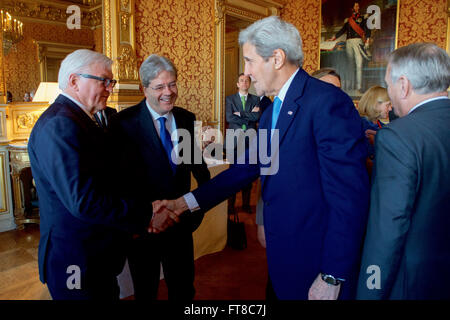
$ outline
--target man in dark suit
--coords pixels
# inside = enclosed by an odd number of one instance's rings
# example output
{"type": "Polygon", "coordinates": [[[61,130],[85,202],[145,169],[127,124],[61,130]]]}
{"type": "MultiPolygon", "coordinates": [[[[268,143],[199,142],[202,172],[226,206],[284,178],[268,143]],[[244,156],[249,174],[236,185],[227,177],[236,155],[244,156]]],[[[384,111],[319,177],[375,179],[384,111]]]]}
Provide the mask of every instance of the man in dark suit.
{"type": "MultiPolygon", "coordinates": [[[[264,148],[259,148],[257,164],[235,165],[191,193],[177,199],[154,203],[154,212],[173,210],[178,214],[188,207],[193,213],[197,209],[207,210],[261,175],[262,192],[269,276],[275,298],[281,299],[319,299],[354,298],[358,273],[363,234],[365,229],[368,205],[368,178],[365,166],[366,148],[359,115],[350,98],[339,88],[311,77],[301,68],[303,56],[300,34],[294,26],[274,15],[256,22],[240,33],[239,41],[242,46],[245,63],[245,73],[251,76],[258,95],[275,95],[274,103],[261,116],[258,135],[260,146],[269,140],[271,153],[271,163],[267,164],[264,148]]],[[[255,149],[251,144],[249,153],[255,149]]]]}
{"type": "Polygon", "coordinates": [[[119,291],[116,276],[121,272],[125,259],[122,243],[123,232],[146,233],[151,217],[151,203],[146,199],[138,201],[121,197],[111,175],[112,168],[108,166],[110,154],[105,134],[93,119],[95,113],[106,108],[106,102],[116,82],[111,71],[112,60],[101,54],[88,50],[77,50],[66,57],[61,64],[58,80],[60,89],[64,91],[38,120],[31,133],[28,148],[31,166],[39,198],[40,214],[40,238],[38,258],[40,280],[47,285],[53,299],[119,299],[119,291]]]}
{"type": "MultiPolygon", "coordinates": [[[[259,107],[260,100],[257,96],[253,95],[248,92],[251,84],[251,78],[243,73],[242,73],[239,74],[237,84],[238,92],[232,95],[226,97],[226,120],[228,124],[228,128],[233,130],[242,129],[244,133],[248,130],[256,130],[256,126],[260,116],[259,107]]],[[[241,190],[242,194],[243,212],[252,213],[250,201],[252,182],[241,190]]],[[[239,149],[237,146],[240,137],[227,131],[227,138],[234,139],[234,156],[233,163],[235,163],[237,158],[239,149]]],[[[236,193],[229,199],[228,208],[231,213],[235,212],[236,193]]]]}
{"type": "MultiPolygon", "coordinates": [[[[199,185],[210,179],[210,173],[201,156],[201,152],[195,141],[194,129],[195,115],[181,107],[173,107],[178,95],[177,82],[177,70],[169,59],[154,54],[148,57],[140,67],[140,75],[145,97],[140,103],[124,110],[112,117],[110,123],[110,131],[123,157],[121,162],[126,166],[122,169],[126,174],[126,184],[130,193],[149,200],[178,197],[190,191],[192,172],[199,185]],[[199,160],[195,159],[195,154],[200,155],[199,160]]],[[[181,218],[180,223],[162,233],[144,235],[130,240],[127,248],[128,258],[136,299],[156,300],[160,276],[160,263],[162,263],[165,279],[168,289],[169,300],[192,300],[194,296],[194,266],[192,233],[201,223],[204,213],[200,212],[181,218]]]]}
{"type": "Polygon", "coordinates": [[[385,80],[388,86],[388,91],[395,113],[400,117],[376,134],[376,158],[369,217],[358,286],[357,299],[450,299],[450,278],[446,276],[450,268],[450,235],[448,228],[450,220],[450,101],[447,96],[447,89],[450,84],[450,58],[446,52],[434,44],[428,43],[417,43],[395,50],[389,57],[385,80]]]}

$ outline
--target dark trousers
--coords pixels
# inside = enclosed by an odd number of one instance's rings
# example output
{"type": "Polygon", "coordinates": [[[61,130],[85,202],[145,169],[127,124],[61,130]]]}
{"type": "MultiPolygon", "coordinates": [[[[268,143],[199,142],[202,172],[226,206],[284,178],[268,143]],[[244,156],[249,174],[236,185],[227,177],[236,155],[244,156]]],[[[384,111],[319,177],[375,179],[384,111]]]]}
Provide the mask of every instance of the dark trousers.
{"type": "Polygon", "coordinates": [[[46,281],[47,287],[53,300],[119,300],[120,292],[116,274],[110,270],[105,270],[105,268],[98,270],[94,267],[87,271],[82,273],[80,279],[81,281],[79,289],[73,287],[69,288],[66,282],[71,282],[70,277],[75,275],[66,273],[66,268],[62,268],[58,267],[54,268],[51,266],[47,265],[46,272],[46,281]],[[62,269],[64,272],[60,273],[62,269]]]}
{"type": "Polygon", "coordinates": [[[279,300],[277,297],[272,285],[269,275],[268,278],[266,288],[266,301],[270,302],[274,302],[279,300]]]}
{"type": "MultiPolygon", "coordinates": [[[[245,209],[250,207],[250,200],[252,185],[254,184],[250,183],[249,185],[245,187],[241,190],[242,198],[242,207],[245,209]]],[[[235,207],[236,197],[236,193],[229,198],[228,205],[228,206],[232,211],[235,207]]]]}
{"type": "Polygon", "coordinates": [[[131,240],[128,249],[128,260],[134,288],[134,295],[136,300],[156,301],[160,279],[160,262],[163,267],[164,277],[168,290],[168,299],[174,301],[189,301],[193,299],[195,294],[194,283],[194,270],[193,247],[192,233],[175,229],[179,226],[172,227],[172,229],[159,234],[150,234],[131,240]]]}

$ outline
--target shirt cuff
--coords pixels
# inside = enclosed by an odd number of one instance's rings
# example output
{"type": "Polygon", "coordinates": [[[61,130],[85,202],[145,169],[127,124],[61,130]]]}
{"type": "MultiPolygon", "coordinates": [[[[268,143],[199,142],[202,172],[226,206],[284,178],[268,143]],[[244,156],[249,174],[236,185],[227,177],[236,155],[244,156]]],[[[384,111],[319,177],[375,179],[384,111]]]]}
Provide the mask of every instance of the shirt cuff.
{"type": "Polygon", "coordinates": [[[190,211],[193,212],[199,210],[201,210],[200,209],[199,205],[194,196],[191,192],[189,192],[183,196],[190,211]]]}

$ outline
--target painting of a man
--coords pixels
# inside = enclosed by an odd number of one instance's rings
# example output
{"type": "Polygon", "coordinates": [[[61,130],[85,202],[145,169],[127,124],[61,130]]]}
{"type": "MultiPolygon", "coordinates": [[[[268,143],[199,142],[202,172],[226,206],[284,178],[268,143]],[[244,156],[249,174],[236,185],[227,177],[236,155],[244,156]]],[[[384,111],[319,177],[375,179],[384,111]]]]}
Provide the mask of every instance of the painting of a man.
{"type": "Polygon", "coordinates": [[[359,1],[349,0],[322,0],[322,9],[321,47],[320,68],[332,67],[342,76],[342,89],[356,100],[370,87],[374,85],[384,85],[383,79],[386,68],[386,55],[395,49],[395,40],[397,0],[363,0],[359,1]]]}

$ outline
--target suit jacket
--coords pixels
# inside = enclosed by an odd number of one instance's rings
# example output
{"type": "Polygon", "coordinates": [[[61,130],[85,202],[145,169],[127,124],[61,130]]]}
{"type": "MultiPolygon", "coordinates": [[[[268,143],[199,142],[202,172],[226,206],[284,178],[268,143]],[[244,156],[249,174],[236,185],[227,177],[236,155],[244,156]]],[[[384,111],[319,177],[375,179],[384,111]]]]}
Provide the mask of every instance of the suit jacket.
{"type": "MultiPolygon", "coordinates": [[[[365,229],[368,206],[368,178],[365,166],[366,150],[361,120],[350,98],[342,91],[334,86],[309,76],[304,70],[300,69],[294,78],[287,92],[276,126],[279,130],[279,169],[275,175],[261,175],[261,187],[264,204],[264,219],[269,275],[278,299],[307,299],[309,287],[321,271],[346,280],[342,286],[341,298],[354,298],[358,273],[363,233],[365,229]]],[[[255,165],[235,165],[193,192],[200,208],[207,209],[239,190],[260,175],[260,170],[264,167],[259,153],[259,163],[255,165]]],[[[264,130],[271,130],[272,105],[260,117],[259,134],[264,130]]]]}
{"type": "Polygon", "coordinates": [[[237,93],[226,97],[226,120],[229,124],[229,129],[242,129],[242,125],[246,125],[247,129],[256,129],[256,125],[261,113],[259,112],[251,112],[253,108],[259,104],[259,97],[251,94],[248,94],[244,111],[241,99],[239,93],[237,93]],[[235,115],[234,112],[240,112],[240,116],[235,115]]]}
{"type": "Polygon", "coordinates": [[[41,282],[54,283],[64,286],[68,276],[66,272],[69,265],[80,266],[82,279],[88,274],[93,277],[102,278],[120,273],[124,262],[120,244],[122,230],[133,232],[145,232],[151,217],[151,202],[146,201],[148,215],[133,215],[138,208],[142,210],[144,205],[133,200],[120,197],[110,176],[112,169],[108,167],[110,156],[108,142],[104,133],[84,111],[67,97],[60,95],[55,101],[41,116],[36,123],[31,133],[28,146],[30,161],[39,199],[40,215],[39,272],[41,282]]]}
{"type": "Polygon", "coordinates": [[[397,119],[377,132],[376,139],[376,156],[369,219],[364,247],[357,298],[362,299],[450,299],[450,280],[446,275],[450,269],[450,234],[448,230],[450,221],[450,100],[444,99],[429,102],[419,107],[407,116],[397,119]],[[379,289],[369,289],[367,283],[376,284],[374,270],[367,271],[369,266],[379,266],[379,289]]]}
{"type": "Polygon", "coordinates": [[[263,96],[260,100],[259,106],[260,108],[260,113],[262,114],[272,103],[272,101],[267,96],[263,96]]]}
{"type": "MultiPolygon", "coordinates": [[[[194,140],[194,127],[195,115],[187,110],[175,106],[172,111],[178,129],[186,129],[192,138],[187,144],[191,152],[191,163],[183,163],[178,165],[174,176],[168,158],[155,127],[150,113],[144,99],[138,104],[120,112],[111,118],[110,125],[110,131],[119,148],[125,175],[123,179],[128,187],[129,192],[141,198],[146,198],[150,201],[165,199],[174,199],[190,191],[191,181],[191,171],[200,185],[210,179],[210,173],[202,157],[199,164],[195,164],[194,153],[201,154],[194,140]]],[[[174,226],[175,229],[182,228],[193,231],[199,226],[203,218],[204,211],[199,211],[192,215],[182,217],[180,223],[174,226]]]]}

